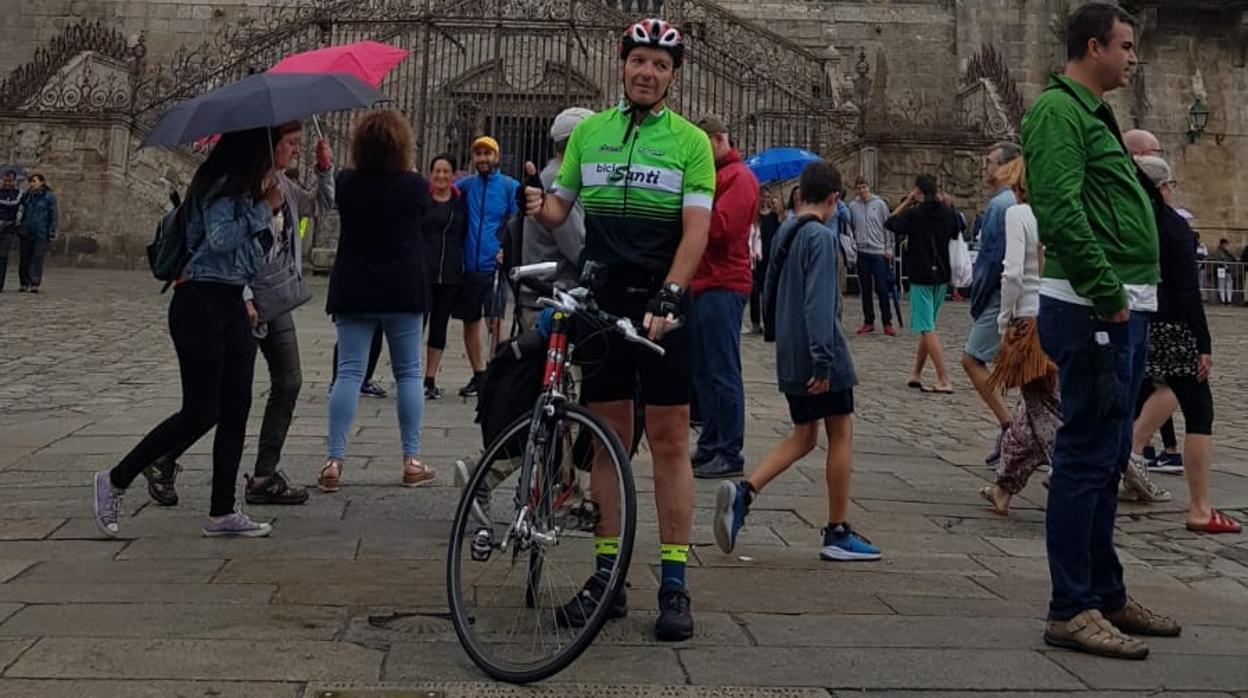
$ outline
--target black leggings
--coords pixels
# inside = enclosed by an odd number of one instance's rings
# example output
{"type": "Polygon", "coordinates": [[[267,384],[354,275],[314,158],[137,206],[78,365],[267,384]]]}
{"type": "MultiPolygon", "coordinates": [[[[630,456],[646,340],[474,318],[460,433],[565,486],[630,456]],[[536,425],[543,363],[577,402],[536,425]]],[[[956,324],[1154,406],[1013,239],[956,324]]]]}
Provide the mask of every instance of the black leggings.
{"type": "Polygon", "coordinates": [[[427,346],[432,349],[445,350],[447,339],[447,330],[455,300],[458,286],[449,284],[431,284],[428,296],[429,300],[428,311],[425,315],[427,326],[427,346]]]}
{"type": "MultiPolygon", "coordinates": [[[[383,342],[383,334],[380,323],[374,332],[371,342],[367,366],[363,385],[367,385],[371,384],[375,370],[379,360],[383,342]]],[[[333,352],[333,371],[331,381],[336,383],[338,367],[338,346],[336,341],[333,352]]]]}
{"type": "Polygon", "coordinates": [[[1211,391],[1208,380],[1198,382],[1195,377],[1167,377],[1164,382],[1174,393],[1184,416],[1186,434],[1211,436],[1214,409],[1211,391]]]}
{"type": "Polygon", "coordinates": [[[236,481],[244,445],[246,425],[250,408],[256,345],[249,326],[242,298],[242,285],[190,281],[178,287],[169,308],[169,325],[179,364],[183,392],[181,410],[150,431],[110,473],[113,486],[127,488],[146,467],[164,455],[185,450],[215,426],[210,516],[223,516],[234,512],[236,481]]]}

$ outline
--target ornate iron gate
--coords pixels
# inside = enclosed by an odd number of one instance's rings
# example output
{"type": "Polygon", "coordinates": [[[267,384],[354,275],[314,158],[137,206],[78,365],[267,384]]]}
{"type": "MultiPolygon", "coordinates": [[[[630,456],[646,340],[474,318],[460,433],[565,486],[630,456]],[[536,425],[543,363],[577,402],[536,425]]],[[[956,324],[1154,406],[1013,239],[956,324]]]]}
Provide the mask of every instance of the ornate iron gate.
{"type": "MultiPolygon", "coordinates": [[[[504,171],[516,172],[524,160],[544,161],[549,155],[548,129],[554,115],[567,106],[606,107],[619,97],[617,47],[620,34],[632,17],[602,0],[317,0],[309,5],[264,8],[250,24],[180,54],[168,69],[154,71],[140,95],[140,112],[152,115],[164,104],[268,66],[282,56],[300,50],[367,39],[382,41],[411,50],[411,55],[390,74],[382,88],[411,120],[417,137],[417,160],[420,167],[435,153],[448,152],[464,164],[472,138],[487,132],[502,143],[504,171]]],[[[709,0],[667,0],[662,14],[683,29],[689,41],[686,63],[669,99],[675,109],[690,118],[713,112],[725,117],[743,153],[779,144],[825,149],[853,138],[854,115],[840,112],[826,87],[823,59],[782,37],[727,12],[709,0]]],[[[325,120],[343,157],[352,114],[338,114],[325,120]]]]}

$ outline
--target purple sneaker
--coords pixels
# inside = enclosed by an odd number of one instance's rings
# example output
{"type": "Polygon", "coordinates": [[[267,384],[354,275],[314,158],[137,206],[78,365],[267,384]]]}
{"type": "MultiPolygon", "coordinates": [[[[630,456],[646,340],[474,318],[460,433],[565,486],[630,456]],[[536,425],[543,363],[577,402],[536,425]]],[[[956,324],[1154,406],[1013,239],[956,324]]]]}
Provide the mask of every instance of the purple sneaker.
{"type": "Polygon", "coordinates": [[[206,537],[241,537],[252,538],[268,536],[272,531],[272,526],[267,523],[256,522],[237,509],[232,513],[223,517],[209,517],[201,529],[202,535],[206,537]]]}
{"type": "Polygon", "coordinates": [[[106,470],[95,473],[94,478],[94,494],[95,522],[99,530],[107,537],[116,538],[119,534],[119,528],[118,523],[121,499],[124,493],[124,489],[117,488],[111,483],[110,472],[106,470]]]}

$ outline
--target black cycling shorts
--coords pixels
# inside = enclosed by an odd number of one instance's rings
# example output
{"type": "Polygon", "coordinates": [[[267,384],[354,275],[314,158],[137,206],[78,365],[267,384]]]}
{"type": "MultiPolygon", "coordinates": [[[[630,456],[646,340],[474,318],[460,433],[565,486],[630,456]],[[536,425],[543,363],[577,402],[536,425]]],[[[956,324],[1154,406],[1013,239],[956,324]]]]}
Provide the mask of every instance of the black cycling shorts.
{"type": "MultiPolygon", "coordinates": [[[[590,337],[591,329],[582,324],[577,327],[575,360],[583,369],[581,392],[588,403],[634,400],[640,383],[641,393],[647,405],[662,406],[689,405],[692,394],[692,344],[687,321],[690,311],[690,297],[686,293],[681,300],[682,325],[664,336],[659,343],[667,352],[661,357],[643,346],[630,342],[614,332],[602,332],[590,337]]],[[[650,277],[640,278],[613,269],[605,284],[595,295],[599,308],[611,314],[631,319],[640,329],[647,302],[656,294],[663,280],[650,277]]]]}
{"type": "Polygon", "coordinates": [[[486,318],[499,318],[503,316],[507,300],[507,288],[500,276],[497,288],[495,288],[495,272],[467,272],[462,276],[451,317],[466,322],[474,322],[486,318]]]}

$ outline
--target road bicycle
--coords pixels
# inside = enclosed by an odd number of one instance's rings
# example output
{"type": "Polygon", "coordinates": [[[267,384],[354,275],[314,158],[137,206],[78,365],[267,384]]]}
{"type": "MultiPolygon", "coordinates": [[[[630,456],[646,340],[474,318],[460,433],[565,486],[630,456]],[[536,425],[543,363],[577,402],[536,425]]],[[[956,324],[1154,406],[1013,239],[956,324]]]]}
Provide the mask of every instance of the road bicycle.
{"type": "MultiPolygon", "coordinates": [[[[449,607],[458,638],[471,659],[492,677],[515,684],[542,680],[566,668],[590,645],[610,615],[612,603],[586,603],[581,587],[594,574],[605,575],[603,599],[612,599],[624,589],[636,529],[636,496],[629,455],[610,425],[577,402],[569,367],[577,346],[609,332],[662,356],[663,348],[640,335],[630,319],[614,316],[597,307],[593,295],[595,270],[590,266],[579,287],[568,290],[555,288],[538,303],[553,310],[540,393],[530,414],[514,421],[491,442],[464,487],[452,527],[447,567],[449,607]],[[618,537],[618,552],[610,572],[597,570],[594,531],[618,537]],[[597,458],[592,479],[572,462],[573,443],[588,441],[597,458]],[[606,511],[588,496],[589,485],[597,492],[616,490],[616,511],[606,511]],[[505,479],[491,483],[491,474],[506,473],[505,479]]],[[[521,280],[549,273],[551,264],[516,267],[512,277],[521,280]]]]}

